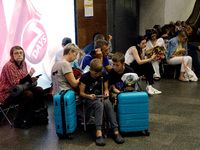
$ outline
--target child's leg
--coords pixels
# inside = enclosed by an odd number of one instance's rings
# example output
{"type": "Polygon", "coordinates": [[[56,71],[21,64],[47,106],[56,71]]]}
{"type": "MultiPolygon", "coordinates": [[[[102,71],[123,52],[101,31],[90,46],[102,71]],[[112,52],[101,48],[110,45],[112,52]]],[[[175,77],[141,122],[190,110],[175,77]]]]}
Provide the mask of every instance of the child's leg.
{"type": "Polygon", "coordinates": [[[115,115],[114,110],[111,103],[109,99],[107,99],[109,98],[105,99],[104,103],[105,101],[105,105],[106,115],[108,118],[109,123],[110,121],[111,127],[113,130],[113,132],[118,131],[118,124],[116,118],[116,113],[115,115]]]}
{"type": "Polygon", "coordinates": [[[93,109],[94,110],[96,131],[96,145],[100,146],[104,146],[106,144],[103,139],[102,134],[102,130],[103,116],[103,112],[104,108],[103,103],[99,100],[87,100],[86,103],[86,109],[87,111],[91,109],[93,109]]]}
{"type": "Polygon", "coordinates": [[[103,107],[103,103],[99,100],[87,100],[86,103],[86,109],[88,113],[88,109],[89,110],[93,109],[94,111],[95,122],[96,130],[101,130],[102,126],[103,118],[103,112],[104,108],[103,107]]]}
{"type": "Polygon", "coordinates": [[[105,101],[105,105],[106,115],[108,116],[108,120],[110,123],[113,130],[114,136],[114,138],[115,142],[119,144],[124,143],[124,140],[119,133],[118,128],[118,124],[116,118],[116,114],[115,116],[114,110],[111,103],[109,99],[106,99],[105,101]]]}

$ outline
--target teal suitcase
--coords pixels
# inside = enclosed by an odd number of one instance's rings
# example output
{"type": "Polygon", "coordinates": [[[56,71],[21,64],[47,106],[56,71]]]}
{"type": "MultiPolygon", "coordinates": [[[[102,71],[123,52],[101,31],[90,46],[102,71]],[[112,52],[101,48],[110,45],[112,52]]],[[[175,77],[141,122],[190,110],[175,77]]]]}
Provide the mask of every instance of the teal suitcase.
{"type": "Polygon", "coordinates": [[[132,92],[123,92],[118,94],[117,97],[118,101],[117,110],[118,117],[119,127],[120,132],[129,132],[144,131],[146,135],[150,136],[149,135],[150,133],[148,132],[149,126],[149,111],[148,94],[145,92],[140,92],[134,91],[132,92]]]}
{"type": "Polygon", "coordinates": [[[54,96],[54,116],[55,122],[56,132],[59,138],[66,138],[73,139],[73,134],[77,126],[77,117],[76,108],[75,95],[74,91],[70,90],[67,91],[63,91],[57,92],[59,93],[54,96]]]}

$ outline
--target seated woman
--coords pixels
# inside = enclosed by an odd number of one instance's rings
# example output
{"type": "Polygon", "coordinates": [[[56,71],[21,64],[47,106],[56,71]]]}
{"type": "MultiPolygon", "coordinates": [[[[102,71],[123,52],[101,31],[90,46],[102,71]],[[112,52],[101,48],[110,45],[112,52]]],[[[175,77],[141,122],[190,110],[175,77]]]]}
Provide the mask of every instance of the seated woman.
{"type": "Polygon", "coordinates": [[[171,36],[170,35],[170,26],[168,25],[164,25],[162,28],[162,32],[161,39],[162,37],[165,43],[165,47],[166,46],[168,41],[173,37],[171,36]]]}
{"type": "MultiPolygon", "coordinates": [[[[146,46],[146,50],[148,50],[157,46],[163,46],[165,49],[165,43],[163,39],[164,38],[158,38],[157,33],[153,28],[151,31],[150,29],[150,31],[147,36],[148,36],[148,40],[146,46]]],[[[161,78],[159,66],[160,61],[156,60],[154,60],[151,62],[155,73],[154,74],[153,76],[154,80],[159,81],[160,77],[161,78]]]]}
{"type": "Polygon", "coordinates": [[[135,72],[139,75],[137,76],[145,75],[146,79],[147,85],[146,89],[148,94],[152,95],[154,94],[158,94],[163,93],[152,87],[153,83],[154,85],[153,77],[154,71],[151,63],[150,62],[155,59],[156,55],[154,53],[151,58],[145,59],[144,59],[146,47],[146,39],[142,36],[138,36],[136,44],[136,46],[133,46],[129,48],[126,52],[125,57],[125,61],[126,65],[127,65],[133,68],[134,72],[135,72]]]}
{"type": "Polygon", "coordinates": [[[26,90],[25,90],[17,96],[16,97],[12,97],[9,92],[8,89],[12,87],[11,86],[19,84],[23,84],[27,82],[31,83],[36,81],[37,79],[36,77],[32,77],[32,76],[35,71],[32,67],[29,72],[28,74],[27,66],[25,60],[25,54],[23,49],[19,46],[15,46],[11,48],[10,53],[10,59],[4,66],[2,70],[0,81],[0,103],[4,104],[6,106],[13,104],[19,104],[15,120],[14,121],[14,127],[19,128],[24,128],[26,129],[31,127],[30,120],[31,122],[31,116],[32,112],[38,108],[43,108],[44,106],[44,92],[42,88],[40,87],[32,87],[26,90]]]}
{"type": "Polygon", "coordinates": [[[72,67],[70,63],[74,61],[76,58],[79,51],[79,47],[77,45],[70,43],[64,47],[64,56],[55,63],[52,68],[51,73],[51,77],[53,85],[53,96],[55,96],[59,91],[64,90],[69,90],[70,88],[72,91],[74,87],[75,88],[79,86],[79,79],[80,78],[76,79],[73,73],[72,67]],[[54,77],[53,72],[57,71],[57,76],[55,76],[54,77]]]}
{"type": "Polygon", "coordinates": [[[175,37],[168,41],[166,48],[165,54],[166,56],[166,60],[168,64],[172,65],[176,65],[181,64],[181,67],[179,79],[181,81],[188,81],[184,76],[185,70],[182,59],[184,58],[184,62],[186,66],[187,67],[191,68],[192,66],[192,58],[189,56],[185,56],[188,54],[187,47],[187,42],[188,38],[186,33],[185,31],[181,31],[177,37],[175,37]]]}

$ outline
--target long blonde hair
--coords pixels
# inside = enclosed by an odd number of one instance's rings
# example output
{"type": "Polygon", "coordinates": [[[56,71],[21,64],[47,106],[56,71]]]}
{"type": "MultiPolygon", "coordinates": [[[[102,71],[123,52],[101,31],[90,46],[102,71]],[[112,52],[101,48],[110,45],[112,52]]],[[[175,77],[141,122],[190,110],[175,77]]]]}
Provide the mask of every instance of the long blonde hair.
{"type": "Polygon", "coordinates": [[[178,40],[180,43],[181,38],[186,38],[186,40],[183,44],[182,42],[182,45],[185,46],[187,45],[188,37],[186,32],[185,31],[181,31],[178,36],[178,40]]]}

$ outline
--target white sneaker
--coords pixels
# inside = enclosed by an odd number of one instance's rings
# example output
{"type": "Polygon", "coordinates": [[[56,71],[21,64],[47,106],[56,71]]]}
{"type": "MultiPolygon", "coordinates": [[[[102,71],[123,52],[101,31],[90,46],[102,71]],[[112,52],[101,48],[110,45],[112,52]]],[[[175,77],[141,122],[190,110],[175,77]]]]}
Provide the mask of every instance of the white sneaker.
{"type": "Polygon", "coordinates": [[[148,85],[146,88],[146,90],[149,95],[160,94],[163,92],[159,91],[151,86],[152,85],[148,85]]]}
{"type": "Polygon", "coordinates": [[[153,87],[150,85],[149,84],[146,88],[146,90],[149,95],[153,95],[154,93],[153,87]]]}
{"type": "Polygon", "coordinates": [[[162,92],[152,87],[154,91],[154,94],[161,94],[162,92]]]}

